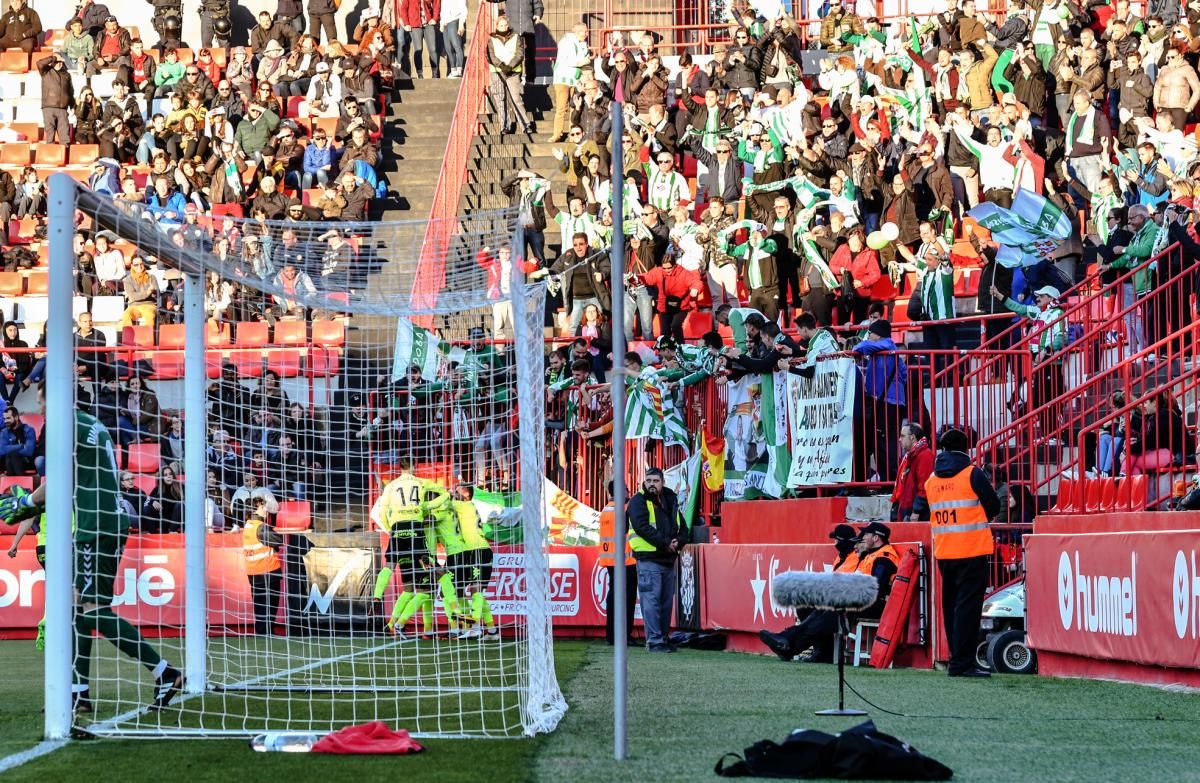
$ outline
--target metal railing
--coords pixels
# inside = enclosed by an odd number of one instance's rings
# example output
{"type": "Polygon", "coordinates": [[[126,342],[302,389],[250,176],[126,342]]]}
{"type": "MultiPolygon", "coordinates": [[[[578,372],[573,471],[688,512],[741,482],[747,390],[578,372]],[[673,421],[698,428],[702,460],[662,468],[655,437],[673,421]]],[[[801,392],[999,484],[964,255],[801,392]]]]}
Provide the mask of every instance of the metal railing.
{"type": "MultiPolygon", "coordinates": [[[[446,149],[433,196],[429,222],[426,231],[410,298],[414,310],[430,310],[444,285],[446,266],[452,242],[460,227],[455,218],[459,212],[460,197],[467,180],[471,146],[478,130],[478,117],[483,107],[489,80],[486,52],[488,39],[494,28],[497,7],[491,3],[481,3],[471,30],[464,71],[448,135],[446,149]]],[[[421,325],[429,329],[432,319],[423,317],[421,325]]]]}

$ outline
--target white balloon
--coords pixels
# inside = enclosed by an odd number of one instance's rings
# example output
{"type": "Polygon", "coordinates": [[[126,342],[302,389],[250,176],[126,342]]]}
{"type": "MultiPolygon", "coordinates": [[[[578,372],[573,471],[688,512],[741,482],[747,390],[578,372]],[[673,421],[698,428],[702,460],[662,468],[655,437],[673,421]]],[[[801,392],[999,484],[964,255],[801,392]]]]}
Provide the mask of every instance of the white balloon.
{"type": "Polygon", "coordinates": [[[880,232],[887,241],[891,242],[897,240],[899,236],[899,227],[893,222],[886,222],[880,227],[880,232]]]}

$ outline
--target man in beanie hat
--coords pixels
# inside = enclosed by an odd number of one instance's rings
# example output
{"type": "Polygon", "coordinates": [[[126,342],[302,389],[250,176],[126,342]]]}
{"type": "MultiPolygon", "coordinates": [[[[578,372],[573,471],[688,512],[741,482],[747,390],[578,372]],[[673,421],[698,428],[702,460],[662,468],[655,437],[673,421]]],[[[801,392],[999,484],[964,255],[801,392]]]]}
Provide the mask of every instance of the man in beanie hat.
{"type": "Polygon", "coordinates": [[[637,565],[638,585],[648,652],[658,653],[675,652],[668,641],[675,594],[675,562],[686,543],[687,532],[680,514],[676,493],[665,487],[664,474],[660,468],[649,468],[641,489],[630,498],[625,512],[632,532],[628,540],[637,565]]]}
{"type": "Polygon", "coordinates": [[[897,346],[892,339],[890,321],[880,318],[868,326],[868,339],[853,347],[853,353],[867,357],[864,373],[862,426],[860,434],[861,448],[855,451],[863,456],[857,461],[856,471],[862,480],[872,475],[868,459],[874,454],[874,469],[879,481],[892,482],[895,478],[899,461],[898,446],[901,425],[906,413],[907,368],[903,359],[896,354],[897,346]]]}
{"type": "MultiPolygon", "coordinates": [[[[841,558],[834,568],[835,572],[868,574],[876,578],[879,584],[879,592],[875,603],[855,617],[875,619],[881,616],[899,563],[899,554],[890,544],[890,527],[874,521],[866,526],[854,537],[850,525],[838,525],[831,534],[841,558]],[[853,548],[845,553],[847,547],[853,548]]],[[[813,650],[801,660],[807,662],[828,662],[832,660],[833,636],[837,627],[837,613],[829,610],[814,610],[798,620],[797,624],[777,634],[764,630],[759,633],[760,640],[782,660],[789,660],[809,647],[813,650]]]]}
{"type": "Polygon", "coordinates": [[[973,464],[968,454],[969,442],[963,431],[951,428],[941,433],[933,473],[924,485],[930,508],[933,552],[942,580],[942,614],[951,655],[948,670],[949,676],[988,677],[989,673],[977,667],[975,657],[983,601],[988,579],[988,557],[993,553],[994,545],[989,523],[1001,510],[1001,503],[988,476],[973,464]]]}

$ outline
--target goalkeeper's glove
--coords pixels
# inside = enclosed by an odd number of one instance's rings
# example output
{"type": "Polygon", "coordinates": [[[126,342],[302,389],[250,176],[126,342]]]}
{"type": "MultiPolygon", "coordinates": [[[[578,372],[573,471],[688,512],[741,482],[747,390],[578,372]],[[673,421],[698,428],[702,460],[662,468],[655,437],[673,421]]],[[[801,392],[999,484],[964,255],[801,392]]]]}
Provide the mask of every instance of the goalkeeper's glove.
{"type": "Polygon", "coordinates": [[[18,495],[11,494],[0,497],[0,518],[9,523],[22,512],[34,508],[31,492],[18,495]]]}

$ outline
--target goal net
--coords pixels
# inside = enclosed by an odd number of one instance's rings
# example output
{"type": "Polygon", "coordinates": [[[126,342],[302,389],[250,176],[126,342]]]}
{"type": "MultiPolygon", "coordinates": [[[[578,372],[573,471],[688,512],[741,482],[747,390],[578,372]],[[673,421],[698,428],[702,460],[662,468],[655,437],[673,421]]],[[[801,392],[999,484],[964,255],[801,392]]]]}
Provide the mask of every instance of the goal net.
{"type": "MultiPolygon", "coordinates": [[[[542,288],[515,279],[508,258],[513,215],[506,211],[474,214],[440,227],[423,222],[324,222],[304,211],[280,221],[148,214],[137,202],[115,201],[80,190],[76,195],[76,251],[122,253],[130,274],[123,299],[75,294],[74,313],[87,312],[109,348],[90,350],[72,400],[105,425],[115,446],[122,509],[131,522],[113,578],[113,611],[186,680],[166,709],[147,709],[163,691],[162,672],[95,634],[86,684],[90,711],[75,711],[72,726],[100,736],[234,736],[276,731],[322,732],[377,719],[424,737],[501,737],[550,731],[566,709],[554,673],[548,594],[547,522],[544,507],[542,288]],[[445,239],[439,270],[416,263],[429,237],[445,239]],[[151,293],[141,301],[129,293],[146,279],[151,293]]],[[[51,290],[51,318],[67,317],[62,290],[51,290]]],[[[70,466],[48,453],[50,485],[70,466]]],[[[82,487],[85,443],[76,442],[76,483],[82,487]]]]}

